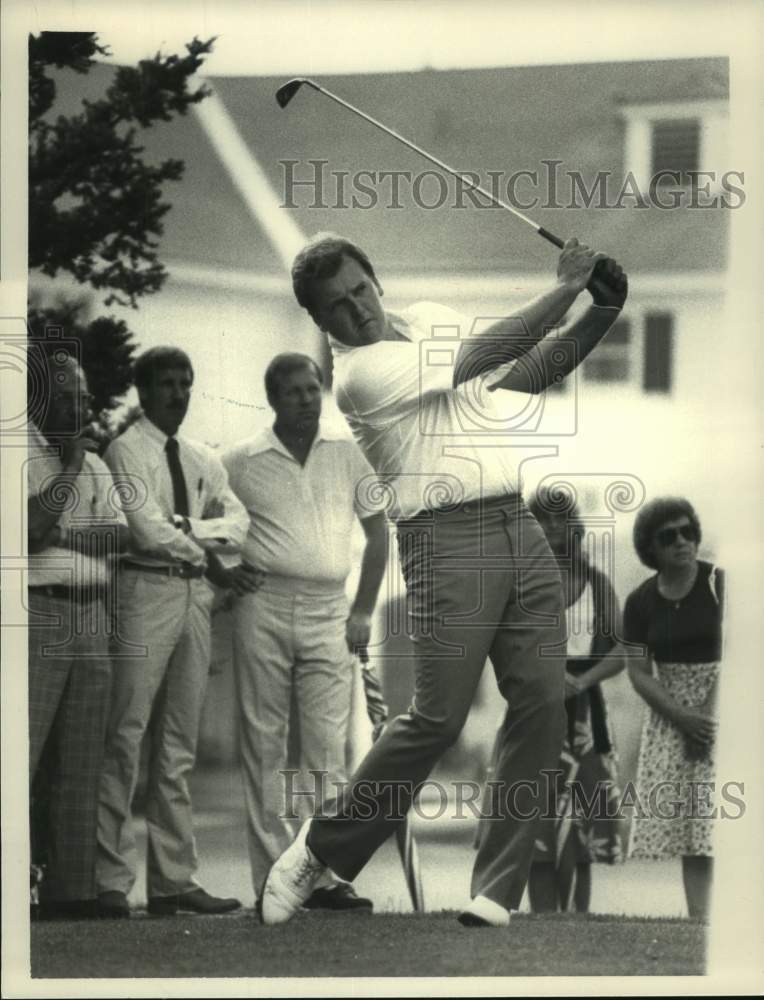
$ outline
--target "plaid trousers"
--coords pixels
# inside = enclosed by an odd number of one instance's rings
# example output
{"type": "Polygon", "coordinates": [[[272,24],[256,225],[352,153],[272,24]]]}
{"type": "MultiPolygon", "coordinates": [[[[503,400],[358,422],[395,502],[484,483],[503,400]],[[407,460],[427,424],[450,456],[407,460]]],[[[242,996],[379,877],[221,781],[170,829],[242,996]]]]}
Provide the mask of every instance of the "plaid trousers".
{"type": "Polygon", "coordinates": [[[51,767],[46,808],[48,828],[45,838],[48,868],[41,890],[42,900],[82,900],[96,897],[95,871],[97,810],[111,683],[111,669],[108,650],[108,617],[101,599],[79,603],[28,592],[29,629],[28,637],[29,733],[30,783],[34,780],[44,748],[51,767]]]}

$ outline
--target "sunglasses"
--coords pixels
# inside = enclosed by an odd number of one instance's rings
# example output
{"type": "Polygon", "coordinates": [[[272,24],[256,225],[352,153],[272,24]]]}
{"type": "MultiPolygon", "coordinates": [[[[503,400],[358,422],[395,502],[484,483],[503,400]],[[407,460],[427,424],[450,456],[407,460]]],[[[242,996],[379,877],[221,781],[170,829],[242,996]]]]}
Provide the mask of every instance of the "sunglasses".
{"type": "Polygon", "coordinates": [[[696,529],[693,525],[689,524],[676,527],[667,527],[658,531],[655,536],[658,543],[661,547],[668,547],[674,544],[680,536],[686,541],[691,542],[698,542],[698,533],[696,529]]]}

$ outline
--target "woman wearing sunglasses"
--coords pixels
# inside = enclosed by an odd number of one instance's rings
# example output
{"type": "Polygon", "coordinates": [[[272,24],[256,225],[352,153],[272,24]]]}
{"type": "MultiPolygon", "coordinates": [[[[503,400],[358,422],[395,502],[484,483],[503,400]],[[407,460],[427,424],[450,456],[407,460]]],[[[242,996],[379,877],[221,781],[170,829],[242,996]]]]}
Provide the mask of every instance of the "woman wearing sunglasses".
{"type": "Polygon", "coordinates": [[[701,533],[699,519],[687,499],[657,498],[641,508],[634,525],[634,545],[641,562],[657,572],[630,594],[624,608],[624,635],[627,643],[641,645],[642,655],[627,646],[629,673],[634,688],[649,706],[642,733],[635,790],[642,807],[635,812],[629,852],[631,857],[657,859],[681,857],[684,888],[690,918],[707,918],[712,874],[712,804],[709,800],[714,775],[713,750],[716,727],[715,704],[721,645],[723,579],[721,570],[697,557],[701,533]]]}

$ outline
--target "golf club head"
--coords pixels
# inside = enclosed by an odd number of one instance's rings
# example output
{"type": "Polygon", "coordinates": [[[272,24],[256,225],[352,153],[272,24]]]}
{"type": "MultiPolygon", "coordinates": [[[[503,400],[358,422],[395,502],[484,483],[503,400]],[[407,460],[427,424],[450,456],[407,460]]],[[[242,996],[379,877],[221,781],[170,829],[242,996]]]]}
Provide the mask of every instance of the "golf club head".
{"type": "Polygon", "coordinates": [[[277,91],[275,96],[278,103],[281,108],[285,108],[297,92],[307,80],[300,78],[295,78],[282,85],[277,91]]]}

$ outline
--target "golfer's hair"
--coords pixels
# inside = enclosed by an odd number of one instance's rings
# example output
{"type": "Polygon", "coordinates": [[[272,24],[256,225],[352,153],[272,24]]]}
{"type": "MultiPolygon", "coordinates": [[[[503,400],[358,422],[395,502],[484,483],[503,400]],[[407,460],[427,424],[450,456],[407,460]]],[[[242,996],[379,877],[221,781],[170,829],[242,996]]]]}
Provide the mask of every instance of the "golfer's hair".
{"type": "Polygon", "coordinates": [[[138,356],[133,365],[133,378],[135,386],[139,389],[148,387],[151,382],[154,373],[171,369],[188,369],[193,380],[194,375],[192,363],[188,355],[181,349],[171,346],[157,346],[149,349],[138,356]]]}
{"type": "Polygon", "coordinates": [[[690,502],[682,497],[667,496],[655,498],[644,505],[638,513],[633,526],[633,542],[636,553],[643,564],[652,569],[660,569],[653,555],[653,544],[656,532],[668,522],[686,516],[697,533],[698,543],[702,536],[699,519],[690,502]]]}
{"type": "Polygon", "coordinates": [[[291,271],[293,289],[297,302],[315,318],[313,310],[313,285],[315,281],[334,276],[340,268],[344,257],[349,257],[357,262],[379,288],[379,284],[372,265],[366,253],[352,241],[331,232],[319,232],[296,255],[291,271]]]}
{"type": "Polygon", "coordinates": [[[568,489],[553,486],[541,486],[531,495],[527,503],[528,509],[539,522],[543,531],[544,523],[552,519],[565,519],[567,523],[572,536],[581,538],[585,531],[585,526],[573,493],[568,489]]]}
{"type": "Polygon", "coordinates": [[[324,381],[321,369],[314,359],[304,354],[293,352],[285,352],[274,357],[267,367],[264,378],[265,388],[268,401],[272,403],[277,397],[280,387],[280,380],[296,371],[300,371],[306,368],[312,368],[322,386],[324,381]]]}

